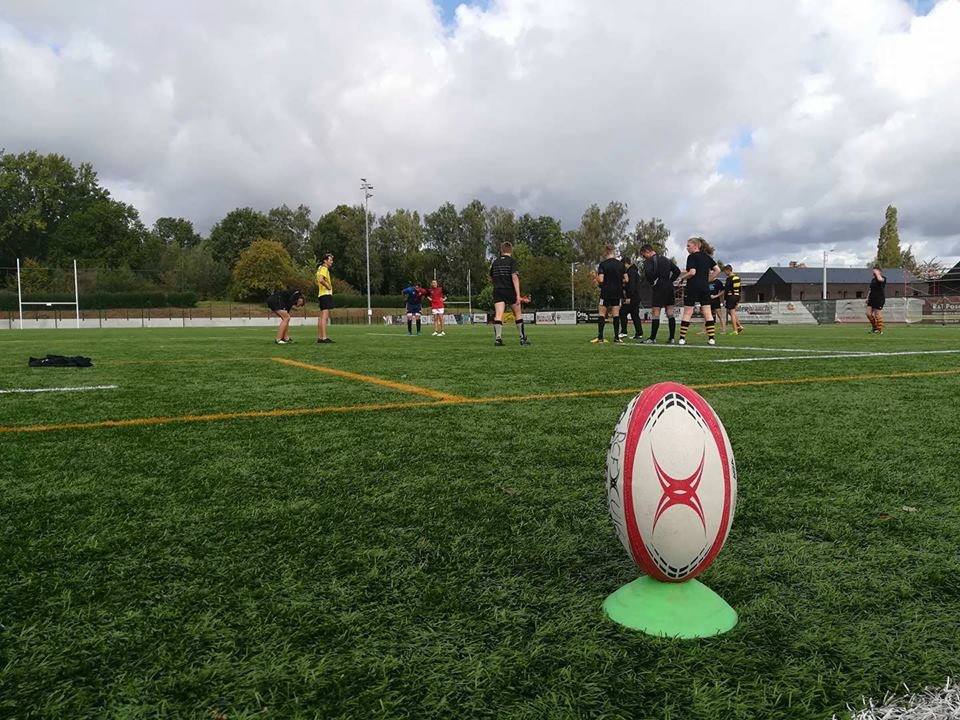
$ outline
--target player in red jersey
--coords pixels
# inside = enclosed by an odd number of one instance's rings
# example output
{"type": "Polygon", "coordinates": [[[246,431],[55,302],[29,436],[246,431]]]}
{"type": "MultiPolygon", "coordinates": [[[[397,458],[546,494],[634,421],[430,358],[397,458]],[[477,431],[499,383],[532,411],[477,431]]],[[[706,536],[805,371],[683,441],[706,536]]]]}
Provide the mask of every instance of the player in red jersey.
{"type": "Polygon", "coordinates": [[[445,310],[444,305],[446,298],[444,287],[435,279],[431,281],[431,286],[427,291],[429,296],[434,326],[433,336],[444,336],[444,314],[445,310]]]}

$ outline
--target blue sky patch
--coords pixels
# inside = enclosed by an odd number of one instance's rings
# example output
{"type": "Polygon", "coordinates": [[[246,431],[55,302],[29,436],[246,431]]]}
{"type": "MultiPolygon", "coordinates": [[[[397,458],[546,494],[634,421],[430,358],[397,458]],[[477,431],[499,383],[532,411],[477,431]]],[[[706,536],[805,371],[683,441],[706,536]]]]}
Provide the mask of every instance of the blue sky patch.
{"type": "Polygon", "coordinates": [[[489,7],[491,0],[434,0],[434,3],[440,11],[443,22],[445,26],[450,27],[454,25],[456,20],[456,8],[462,4],[477,7],[485,10],[489,7]]]}
{"type": "Polygon", "coordinates": [[[916,15],[927,15],[933,8],[937,4],[937,0],[908,0],[909,3],[916,15]]]}
{"type": "Polygon", "coordinates": [[[739,179],[743,177],[742,155],[744,151],[752,146],[752,131],[746,127],[737,132],[736,136],[731,142],[729,146],[729,152],[717,163],[717,172],[722,175],[739,179]]]}

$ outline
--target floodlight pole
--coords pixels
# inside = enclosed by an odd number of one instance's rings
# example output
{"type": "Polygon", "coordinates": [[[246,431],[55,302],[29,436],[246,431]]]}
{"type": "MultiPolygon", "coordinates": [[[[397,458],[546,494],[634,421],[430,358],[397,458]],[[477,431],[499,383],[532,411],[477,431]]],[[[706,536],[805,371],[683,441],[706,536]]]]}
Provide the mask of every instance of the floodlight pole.
{"type": "Polygon", "coordinates": [[[470,319],[471,325],[473,321],[472,304],[471,272],[471,271],[468,267],[467,276],[468,305],[468,314],[470,315],[470,319]]]}
{"type": "Polygon", "coordinates": [[[823,263],[822,286],[822,299],[825,300],[827,299],[827,273],[826,266],[828,253],[825,249],[823,252],[823,263]]]}
{"type": "Polygon", "coordinates": [[[23,329],[22,295],[21,286],[20,263],[19,257],[16,261],[17,277],[18,301],[18,306],[20,329],[23,329]]]}
{"type": "Polygon", "coordinates": [[[365,233],[366,262],[367,300],[367,307],[368,325],[372,324],[371,290],[370,277],[369,238],[369,224],[368,201],[372,194],[373,187],[365,178],[361,178],[361,188],[364,193],[365,233]]]}
{"type": "Polygon", "coordinates": [[[575,311],[575,290],[574,281],[575,267],[575,263],[571,262],[571,310],[575,311]]]}

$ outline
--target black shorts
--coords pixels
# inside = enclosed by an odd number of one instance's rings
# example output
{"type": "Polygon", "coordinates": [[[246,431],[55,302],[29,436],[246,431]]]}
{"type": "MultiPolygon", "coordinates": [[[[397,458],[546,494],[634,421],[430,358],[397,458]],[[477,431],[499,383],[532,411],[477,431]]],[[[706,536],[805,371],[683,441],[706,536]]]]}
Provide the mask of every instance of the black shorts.
{"type": "Polygon", "coordinates": [[[495,288],[494,287],[493,297],[494,303],[504,302],[507,305],[514,305],[518,303],[516,292],[514,288],[507,289],[495,288]]]}
{"type": "Polygon", "coordinates": [[[738,305],[740,301],[739,298],[727,298],[725,301],[725,306],[727,310],[734,310],[738,305]]]}
{"type": "Polygon", "coordinates": [[[705,289],[691,288],[688,286],[685,291],[684,296],[684,307],[692,307],[698,304],[702,306],[711,306],[712,300],[709,289],[705,289]]]}
{"type": "Polygon", "coordinates": [[[876,310],[882,310],[885,304],[885,298],[874,298],[868,297],[867,306],[876,310]]]}
{"type": "Polygon", "coordinates": [[[711,304],[711,308],[715,311],[719,311],[721,308],[722,304],[720,301],[716,300],[712,300],[711,304]]]}
{"type": "Polygon", "coordinates": [[[286,311],[286,309],[281,303],[269,300],[268,299],[267,306],[272,312],[277,313],[281,311],[286,311]]]}
{"type": "Polygon", "coordinates": [[[600,305],[606,308],[621,306],[622,302],[622,296],[618,295],[610,295],[604,296],[602,295],[600,299],[600,305]]]}
{"type": "Polygon", "coordinates": [[[324,296],[319,296],[318,300],[319,310],[332,310],[335,306],[334,301],[332,295],[322,295],[324,296]]]}
{"type": "Polygon", "coordinates": [[[652,306],[662,308],[674,305],[676,299],[674,286],[669,284],[660,287],[660,282],[653,288],[652,299],[652,306]]]}
{"type": "Polygon", "coordinates": [[[409,306],[409,304],[406,308],[406,314],[417,315],[422,315],[422,306],[418,305],[419,306],[409,306]]]}

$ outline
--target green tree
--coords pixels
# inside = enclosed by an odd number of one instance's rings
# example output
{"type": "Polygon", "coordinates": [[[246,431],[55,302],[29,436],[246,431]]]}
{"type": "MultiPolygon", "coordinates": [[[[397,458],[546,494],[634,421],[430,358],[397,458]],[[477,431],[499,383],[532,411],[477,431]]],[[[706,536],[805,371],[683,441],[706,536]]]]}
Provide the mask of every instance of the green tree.
{"type": "Polygon", "coordinates": [[[162,217],[156,220],[153,226],[152,233],[166,246],[174,246],[182,248],[194,247],[200,243],[202,238],[195,230],[192,222],[184,218],[162,217]]]}
{"type": "MultiPolygon", "coordinates": [[[[364,207],[340,205],[320,218],[310,235],[310,242],[315,256],[319,259],[326,253],[331,253],[335,256],[334,276],[344,279],[352,286],[366,293],[366,249],[364,215],[364,207]]],[[[369,220],[371,231],[370,273],[371,290],[381,285],[383,279],[381,258],[373,246],[372,232],[375,226],[375,217],[370,213],[369,220]]]]}
{"type": "Polygon", "coordinates": [[[575,252],[574,248],[564,234],[560,222],[551,216],[540,216],[534,219],[530,214],[525,214],[517,221],[517,237],[519,242],[527,245],[535,256],[553,257],[567,263],[573,260],[575,252]]]}
{"type": "Polygon", "coordinates": [[[289,284],[296,277],[296,270],[288,253],[282,244],[274,240],[258,239],[251,243],[241,254],[232,271],[233,295],[240,300],[263,300],[272,292],[289,284]]]}
{"type": "Polygon", "coordinates": [[[379,289],[380,294],[396,294],[411,281],[425,282],[426,278],[419,278],[417,273],[423,266],[422,250],[423,238],[423,229],[418,212],[401,209],[380,217],[376,229],[372,231],[371,243],[381,260],[383,276],[379,289]]]}
{"type": "Polygon", "coordinates": [[[591,205],[583,214],[577,237],[579,259],[590,262],[597,262],[604,257],[604,248],[605,244],[612,244],[618,251],[626,239],[629,225],[628,207],[623,203],[616,201],[609,203],[602,211],[597,204],[591,205]]]}
{"type": "Polygon", "coordinates": [[[878,248],[875,263],[882,267],[902,267],[904,258],[900,245],[898,229],[898,215],[896,207],[891,205],[886,208],[885,222],[880,231],[878,242],[878,248]]]}
{"type": "Polygon", "coordinates": [[[295,209],[291,209],[284,203],[279,207],[271,209],[267,216],[273,227],[273,236],[282,243],[287,250],[292,260],[297,264],[304,264],[313,259],[311,255],[310,235],[313,228],[310,208],[302,204],[295,209]]]}
{"type": "Polygon", "coordinates": [[[185,249],[176,257],[177,265],[175,271],[176,285],[178,290],[191,290],[197,292],[200,297],[206,299],[223,297],[230,282],[230,269],[227,264],[214,258],[213,253],[207,240],[194,247],[185,249]]]}
{"type": "MultiPolygon", "coordinates": [[[[58,227],[74,213],[96,201],[105,200],[110,196],[98,183],[96,174],[89,163],[83,163],[76,167],[64,156],[56,154],[42,155],[34,151],[14,155],[0,151],[0,265],[12,267],[17,257],[32,257],[42,262],[49,257],[54,234],[58,227]]],[[[94,249],[86,249],[79,256],[94,257],[99,255],[94,249]]]]}
{"type": "Polygon", "coordinates": [[[497,206],[486,209],[486,223],[488,231],[488,255],[495,257],[499,255],[501,243],[508,242],[514,244],[518,242],[516,217],[513,210],[497,206]]]}
{"type": "Polygon", "coordinates": [[[659,255],[666,255],[666,244],[670,236],[670,232],[660,218],[653,217],[649,220],[640,220],[636,225],[633,236],[629,238],[622,248],[622,254],[635,258],[639,257],[639,248],[645,244],[650,244],[659,255]]]}
{"type": "Polygon", "coordinates": [[[209,236],[210,247],[215,259],[223,262],[232,267],[243,251],[256,239],[273,239],[274,227],[265,215],[248,207],[231,210],[225,217],[214,225],[209,236]]]}
{"type": "Polygon", "coordinates": [[[527,255],[523,253],[522,259],[518,260],[522,291],[531,297],[532,304],[538,308],[555,307],[568,307],[570,290],[570,267],[568,263],[556,257],[527,255]]]}
{"type": "Polygon", "coordinates": [[[92,201],[70,213],[70,215],[57,224],[56,229],[50,234],[48,259],[55,264],[68,264],[72,259],[113,267],[128,264],[147,237],[147,232],[140,220],[137,210],[129,205],[104,197],[92,201]]]}
{"type": "Polygon", "coordinates": [[[453,203],[447,202],[442,205],[435,211],[424,216],[425,232],[425,246],[427,250],[431,250],[437,263],[434,267],[439,278],[443,280],[446,286],[450,287],[456,284],[455,279],[450,277],[452,266],[451,261],[462,248],[462,234],[460,217],[453,203]]]}
{"type": "Polygon", "coordinates": [[[488,267],[486,254],[487,246],[487,219],[484,204],[475,199],[460,211],[460,248],[455,254],[451,269],[451,275],[447,280],[446,286],[448,291],[462,293],[466,291],[466,277],[469,270],[472,286],[482,286],[483,280],[488,274],[488,267]]]}

